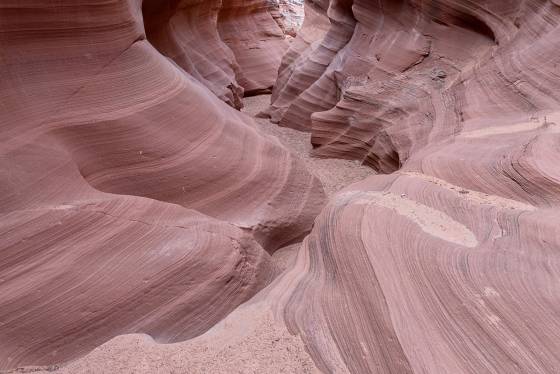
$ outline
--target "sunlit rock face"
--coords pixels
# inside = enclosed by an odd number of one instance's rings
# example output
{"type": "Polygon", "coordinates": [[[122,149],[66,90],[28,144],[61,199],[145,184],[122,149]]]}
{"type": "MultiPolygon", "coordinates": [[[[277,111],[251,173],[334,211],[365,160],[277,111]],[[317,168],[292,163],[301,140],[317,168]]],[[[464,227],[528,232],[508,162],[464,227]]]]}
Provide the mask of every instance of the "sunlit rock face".
{"type": "Polygon", "coordinates": [[[270,275],[270,252],[308,233],[325,200],[320,182],[308,172],[303,163],[276,141],[259,134],[252,120],[220,100],[234,104],[238,85],[222,90],[237,72],[233,56],[212,25],[220,8],[212,2],[33,0],[29,1],[3,1],[0,5],[0,155],[0,369],[65,362],[77,357],[117,335],[136,332],[151,334],[158,342],[174,342],[201,334],[268,283],[270,275]]]}
{"type": "Polygon", "coordinates": [[[303,337],[317,365],[326,372],[387,373],[554,373],[560,365],[560,294],[556,292],[560,275],[560,110],[560,5],[554,1],[336,1],[307,3],[304,26],[284,58],[270,108],[264,114],[280,124],[310,132],[317,156],[357,159],[386,175],[374,176],[349,187],[337,195],[321,213],[304,245],[295,268],[286,276],[298,279],[284,313],[289,325],[303,337]]]}

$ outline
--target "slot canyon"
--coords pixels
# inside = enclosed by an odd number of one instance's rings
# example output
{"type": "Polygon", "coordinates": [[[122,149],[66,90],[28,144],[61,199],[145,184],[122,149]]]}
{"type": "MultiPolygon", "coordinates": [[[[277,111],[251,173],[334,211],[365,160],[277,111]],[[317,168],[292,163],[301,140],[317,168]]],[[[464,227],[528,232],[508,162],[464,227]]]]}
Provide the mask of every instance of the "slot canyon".
{"type": "Polygon", "coordinates": [[[560,0],[0,0],[0,373],[197,373],[560,374],[560,0]]]}

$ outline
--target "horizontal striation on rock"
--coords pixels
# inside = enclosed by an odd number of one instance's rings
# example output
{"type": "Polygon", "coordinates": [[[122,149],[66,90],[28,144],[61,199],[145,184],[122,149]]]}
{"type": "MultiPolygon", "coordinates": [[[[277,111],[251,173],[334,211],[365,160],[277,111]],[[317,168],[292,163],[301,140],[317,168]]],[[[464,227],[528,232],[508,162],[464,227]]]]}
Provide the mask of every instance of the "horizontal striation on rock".
{"type": "Polygon", "coordinates": [[[56,141],[43,138],[40,144],[30,144],[7,153],[2,162],[2,180],[9,182],[3,186],[1,227],[2,257],[0,264],[2,302],[0,306],[0,364],[3,369],[26,364],[49,364],[62,362],[83,354],[119,334],[143,331],[161,343],[187,339],[204,332],[265,284],[268,270],[269,256],[250,236],[233,226],[176,205],[138,197],[101,193],[87,184],[66,152],[61,152],[56,141]],[[41,170],[29,168],[41,159],[41,170]]]}

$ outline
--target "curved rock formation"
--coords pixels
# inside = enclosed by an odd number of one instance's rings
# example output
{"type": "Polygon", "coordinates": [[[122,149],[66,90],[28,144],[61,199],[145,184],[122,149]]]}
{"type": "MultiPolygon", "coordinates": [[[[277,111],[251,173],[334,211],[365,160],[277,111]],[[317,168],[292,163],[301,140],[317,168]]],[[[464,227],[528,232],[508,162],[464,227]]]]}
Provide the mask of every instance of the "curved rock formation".
{"type": "Polygon", "coordinates": [[[553,108],[557,101],[557,81],[545,73],[537,74],[526,63],[554,71],[554,50],[557,10],[557,4],[546,2],[511,1],[507,2],[478,1],[465,4],[455,2],[391,1],[377,3],[356,0],[345,8],[337,1],[331,1],[329,15],[331,20],[328,32],[316,43],[304,42],[309,28],[303,27],[297,44],[310,46],[286,56],[271,107],[268,114],[281,125],[311,131],[317,155],[359,159],[383,172],[394,172],[416,151],[435,139],[442,139],[464,127],[475,126],[478,118],[502,116],[501,112],[527,117],[553,108]],[[500,91],[488,92],[488,86],[500,91]],[[342,23],[335,18],[347,20],[342,23]]]}
{"type": "MultiPolygon", "coordinates": [[[[297,266],[284,276],[297,280],[284,313],[291,329],[301,335],[319,368],[326,372],[381,373],[554,373],[560,365],[560,297],[556,291],[560,273],[560,209],[560,171],[556,161],[560,155],[560,74],[560,5],[549,1],[354,1],[351,7],[333,11],[336,0],[329,7],[330,27],[320,40],[297,54],[287,55],[269,114],[282,125],[310,131],[317,156],[359,159],[389,176],[374,176],[339,193],[321,213],[298,258],[297,266]],[[356,23],[350,40],[336,21],[336,15],[347,17],[349,8],[356,23]],[[324,45],[330,45],[331,59],[325,59],[324,45]]],[[[306,27],[298,37],[303,44],[306,27]]]]}
{"type": "Polygon", "coordinates": [[[269,257],[254,240],[233,226],[175,205],[137,197],[106,194],[94,190],[83,179],[67,153],[58,151],[59,144],[43,139],[42,145],[28,145],[8,153],[2,167],[10,172],[1,175],[9,182],[3,187],[1,231],[2,249],[0,292],[3,298],[0,307],[0,364],[3,369],[21,365],[59,363],[86,353],[116,335],[140,331],[152,335],[158,342],[170,342],[190,338],[204,332],[266,283],[269,257]],[[38,164],[37,158],[42,158],[41,169],[33,169],[28,166],[38,164]]]}
{"type": "Polygon", "coordinates": [[[268,92],[270,92],[276,79],[276,73],[283,55],[288,45],[281,25],[273,15],[277,11],[269,1],[257,0],[237,0],[223,2],[219,17],[218,28],[221,36],[225,43],[231,48],[240,67],[240,73],[237,79],[240,84],[245,90],[245,96],[268,92]]]}
{"type": "MultiPolygon", "coordinates": [[[[268,253],[308,232],[325,199],[320,182],[307,171],[302,161],[287,151],[279,142],[259,134],[251,119],[224,104],[180,66],[200,57],[195,50],[190,57],[178,54],[174,65],[147,41],[142,20],[167,20],[153,2],[138,1],[57,1],[34,0],[27,2],[7,1],[0,4],[1,97],[0,130],[0,187],[3,193],[0,199],[0,369],[27,364],[51,364],[77,357],[119,333],[146,332],[161,342],[182,340],[200,334],[265,285],[268,277],[268,253]]],[[[176,47],[165,34],[150,34],[160,48],[176,47]]],[[[179,12],[171,22],[179,21],[186,14],[179,12]]],[[[220,71],[220,60],[213,71],[220,71]]]]}
{"type": "MultiPolygon", "coordinates": [[[[242,365],[265,343],[296,346],[289,355],[268,355],[274,366],[282,359],[301,360],[294,370],[314,370],[300,342],[323,372],[382,373],[555,373],[560,365],[560,167],[560,5],[557,0],[379,0],[308,0],[303,28],[284,55],[267,115],[281,125],[309,131],[316,156],[358,159],[387,175],[373,176],[339,191],[318,216],[324,198],[318,181],[279,142],[259,134],[250,119],[222,103],[216,95],[236,106],[238,86],[222,89],[233,77],[243,85],[263,84],[281,40],[274,7],[255,1],[162,3],[149,1],[58,1],[34,0],[24,4],[11,0],[0,5],[1,97],[0,137],[2,194],[0,198],[0,368],[61,362],[78,356],[119,333],[148,333],[159,343],[198,337],[180,346],[160,346],[138,336],[118,338],[66,369],[95,367],[106,352],[131,352],[131,342],[154,357],[172,357],[183,346],[196,368],[205,368],[203,359],[232,357],[231,346],[243,345],[242,365]],[[231,311],[266,285],[278,266],[274,250],[301,237],[314,226],[285,272],[242,308],[231,311]],[[196,45],[195,30],[207,30],[208,45],[196,45]],[[271,51],[245,48],[262,44],[270,42],[271,51]],[[191,18],[216,22],[218,31],[191,18]],[[145,41],[143,18],[149,31],[145,41]]],[[[243,369],[234,365],[215,365],[216,370],[243,369]]],[[[136,356],[122,361],[141,367],[136,356]]],[[[270,364],[252,366],[269,370],[270,364]]]]}
{"type": "Polygon", "coordinates": [[[293,32],[294,26],[284,27],[284,20],[277,7],[265,0],[237,0],[233,1],[213,0],[187,0],[175,1],[144,0],[142,5],[147,39],[163,54],[171,59],[184,70],[201,82],[223,101],[238,109],[242,106],[241,100],[243,96],[269,91],[276,79],[276,72],[287,45],[285,33],[293,32]]]}
{"type": "Polygon", "coordinates": [[[559,210],[545,205],[534,205],[466,188],[426,174],[408,173],[372,178],[351,187],[337,196],[322,213],[312,234],[306,241],[296,267],[287,277],[302,277],[289,302],[286,314],[290,326],[301,334],[317,364],[324,372],[422,373],[478,373],[482,372],[553,373],[560,363],[557,353],[560,348],[558,294],[555,290],[560,269],[557,252],[560,242],[558,235],[559,210]]]}
{"type": "MultiPolygon", "coordinates": [[[[279,122],[286,127],[286,118],[291,118],[289,126],[299,130],[305,130],[308,119],[298,113],[297,105],[300,95],[304,95],[324,73],[339,50],[344,47],[351,37],[356,22],[352,16],[352,1],[346,0],[320,1],[306,3],[306,17],[301,31],[284,58],[279,71],[279,77],[274,89],[271,108],[265,114],[271,117],[273,122],[279,122]]],[[[323,96],[319,93],[313,99],[312,105],[315,110],[323,106],[332,107],[337,101],[329,95],[323,96]],[[325,104],[323,100],[327,100],[331,104],[325,104]]]]}
{"type": "Polygon", "coordinates": [[[142,3],[145,29],[147,38],[161,53],[170,58],[180,67],[206,86],[223,101],[236,108],[242,108],[241,99],[244,93],[243,87],[240,86],[237,80],[240,74],[240,68],[232,51],[222,40],[218,32],[217,23],[222,1],[218,0],[204,1],[200,0],[166,1],[147,0],[142,3]]]}

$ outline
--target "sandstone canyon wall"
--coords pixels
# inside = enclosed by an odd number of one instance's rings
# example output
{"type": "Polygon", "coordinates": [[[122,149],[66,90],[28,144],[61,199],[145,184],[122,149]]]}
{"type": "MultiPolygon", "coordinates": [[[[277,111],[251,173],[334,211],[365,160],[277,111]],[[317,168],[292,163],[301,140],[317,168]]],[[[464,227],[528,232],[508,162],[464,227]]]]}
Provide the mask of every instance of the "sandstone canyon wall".
{"type": "MultiPolygon", "coordinates": [[[[159,344],[198,337],[265,286],[253,304],[235,310],[234,318],[264,299],[302,342],[320,371],[338,373],[557,373],[560,363],[560,5],[559,0],[308,0],[303,27],[282,58],[269,109],[261,113],[280,125],[310,132],[315,156],[357,159],[380,172],[339,192],[325,205],[320,183],[277,140],[261,135],[251,119],[236,111],[244,89],[257,94],[270,86],[285,43],[277,4],[252,0],[227,1],[87,1],[7,0],[0,3],[0,151],[0,298],[0,368],[57,363],[78,357],[118,334],[147,333],[159,344]],[[276,272],[271,254],[278,248],[300,239],[311,230],[292,264],[269,285],[276,272]]],[[[248,314],[241,325],[249,326],[254,315],[248,314]]]]}
{"type": "Polygon", "coordinates": [[[494,117],[517,117],[521,122],[552,110],[558,102],[558,83],[554,75],[558,58],[554,52],[557,21],[558,4],[553,1],[471,1],[467,3],[439,1],[390,1],[384,2],[333,1],[329,2],[308,2],[307,12],[319,21],[309,20],[284,58],[271,107],[266,114],[281,125],[311,131],[317,155],[356,158],[383,172],[391,172],[400,168],[413,152],[435,139],[442,139],[462,129],[475,129],[481,126],[480,121],[492,121],[494,117]],[[324,33],[317,38],[316,31],[319,27],[324,33]],[[492,86],[486,79],[495,79],[492,86]],[[537,67],[544,70],[537,75],[537,67]],[[307,38],[310,31],[316,34],[307,38]]]}
{"type": "Polygon", "coordinates": [[[279,20],[279,25],[283,30],[286,35],[293,37],[297,35],[303,23],[305,15],[304,14],[304,0],[276,0],[273,2],[277,3],[277,16],[279,20]]]}
{"type": "Polygon", "coordinates": [[[0,368],[63,362],[83,354],[116,335],[135,332],[148,333],[160,342],[183,340],[204,332],[268,282],[271,272],[269,253],[308,232],[325,199],[320,182],[307,171],[302,161],[287,151],[277,140],[259,134],[250,118],[227,106],[212,93],[232,101],[236,88],[229,93],[221,89],[236,68],[232,56],[219,40],[217,29],[202,21],[217,16],[212,2],[39,0],[0,3],[0,190],[0,368]],[[197,49],[188,47],[195,42],[183,36],[198,31],[197,49]]]}
{"type": "Polygon", "coordinates": [[[278,13],[279,9],[270,2],[261,0],[244,0],[240,1],[223,1],[218,21],[218,29],[223,40],[231,48],[240,67],[240,72],[237,78],[239,83],[245,90],[246,95],[270,92],[275,81],[279,64],[288,45],[282,27],[282,18],[278,13]]]}
{"type": "Polygon", "coordinates": [[[246,95],[270,91],[275,80],[278,66],[288,45],[285,32],[294,33],[295,26],[289,13],[283,15],[280,11],[280,5],[263,0],[184,0],[178,1],[166,0],[162,1],[148,0],[142,3],[144,24],[148,41],[157,48],[159,52],[165,55],[207,87],[217,96],[231,106],[238,108],[242,107],[241,98],[246,95]]]}
{"type": "Polygon", "coordinates": [[[382,173],[392,174],[371,177],[340,192],[317,218],[311,235],[306,239],[296,265],[286,276],[297,279],[284,313],[292,332],[301,334],[318,367],[326,372],[380,373],[555,373],[560,366],[560,295],[558,288],[560,273],[560,101],[560,4],[556,1],[450,1],[361,1],[307,2],[305,25],[285,56],[270,108],[263,114],[282,125],[310,132],[316,156],[358,159],[382,173]]]}

